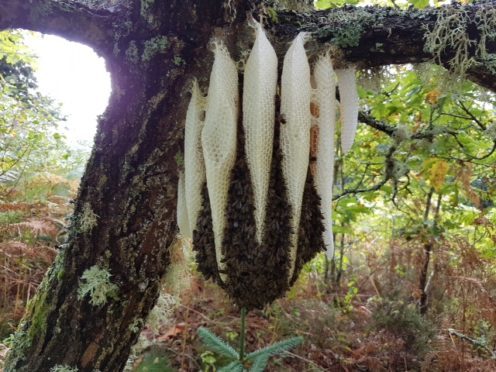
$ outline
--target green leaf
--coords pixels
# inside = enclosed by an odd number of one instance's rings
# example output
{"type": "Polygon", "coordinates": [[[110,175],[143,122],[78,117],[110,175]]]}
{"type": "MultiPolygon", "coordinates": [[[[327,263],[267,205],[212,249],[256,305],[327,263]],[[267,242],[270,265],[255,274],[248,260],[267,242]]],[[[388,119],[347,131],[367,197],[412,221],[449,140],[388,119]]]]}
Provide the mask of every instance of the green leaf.
{"type": "Polygon", "coordinates": [[[331,0],[317,0],[315,7],[318,9],[323,10],[331,8],[332,5],[331,0]]]}
{"type": "Polygon", "coordinates": [[[254,361],[261,356],[265,356],[269,357],[275,355],[280,354],[285,351],[289,350],[299,345],[303,342],[303,337],[294,337],[289,339],[278,342],[253,352],[247,355],[246,358],[247,361],[254,361]]]}
{"type": "Polygon", "coordinates": [[[244,367],[242,363],[238,360],[236,360],[225,366],[219,369],[218,368],[218,372],[242,372],[244,371],[244,367]]]}
{"type": "Polygon", "coordinates": [[[214,334],[206,328],[200,327],[198,330],[198,334],[205,346],[210,349],[222,355],[232,359],[239,359],[239,353],[227,343],[214,334]]]}
{"type": "Polygon", "coordinates": [[[263,354],[256,358],[253,364],[250,369],[250,372],[263,372],[265,369],[268,363],[270,356],[271,355],[263,354]]]}
{"type": "Polygon", "coordinates": [[[409,4],[410,2],[414,7],[418,9],[422,9],[428,6],[429,4],[429,0],[409,0],[409,4]]]}
{"type": "Polygon", "coordinates": [[[321,10],[325,10],[325,9],[341,7],[345,5],[355,5],[359,3],[359,0],[317,0],[315,3],[315,8],[321,10]]]}

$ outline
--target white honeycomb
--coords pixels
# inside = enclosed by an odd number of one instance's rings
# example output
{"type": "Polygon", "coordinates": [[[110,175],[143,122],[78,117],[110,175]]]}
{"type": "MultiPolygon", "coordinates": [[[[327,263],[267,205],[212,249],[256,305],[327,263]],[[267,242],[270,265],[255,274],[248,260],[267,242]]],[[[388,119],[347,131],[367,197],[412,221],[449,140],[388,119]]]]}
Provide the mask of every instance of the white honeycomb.
{"type": "Polygon", "coordinates": [[[262,241],[265,216],[273,146],[275,111],[275,98],[277,83],[277,56],[261,25],[257,23],[255,42],[245,66],[243,94],[243,123],[245,139],[245,147],[248,165],[250,172],[254,194],[255,204],[256,236],[258,243],[262,241]]]}
{"type": "Polygon", "coordinates": [[[202,144],[206,170],[207,187],[212,213],[212,219],[217,262],[219,270],[223,269],[221,249],[226,219],[225,211],[227,202],[231,171],[235,162],[237,141],[236,134],[239,101],[238,96],[238,75],[235,63],[231,58],[227,49],[222,43],[216,42],[214,52],[214,61],[211,74],[207,100],[205,122],[202,132],[202,144]]]}
{"type": "Polygon", "coordinates": [[[356,72],[354,67],[336,70],[336,74],[338,78],[338,84],[340,96],[341,130],[341,145],[343,153],[346,154],[350,149],[353,144],[357,128],[358,121],[359,99],[357,91],[356,78],[356,72]]]}
{"type": "Polygon", "coordinates": [[[286,54],[284,59],[281,84],[281,113],[285,122],[281,127],[280,137],[281,135],[282,166],[283,174],[287,184],[289,201],[292,208],[292,225],[294,233],[291,239],[291,247],[290,258],[291,262],[289,279],[291,278],[294,270],[298,239],[298,231],[301,213],[302,200],[309,162],[311,116],[310,107],[311,97],[310,68],[304,47],[305,35],[300,33],[295,39],[286,54]]]}
{"type": "Polygon", "coordinates": [[[184,160],[185,164],[185,186],[186,204],[191,232],[195,229],[198,216],[202,203],[202,187],[205,181],[205,168],[201,144],[201,133],[203,126],[202,117],[203,103],[204,99],[201,95],[197,81],[194,81],[192,89],[192,96],[188,108],[186,116],[185,131],[184,160]]]}
{"type": "Polygon", "coordinates": [[[185,196],[185,183],[184,176],[183,172],[180,172],[179,177],[178,183],[177,200],[177,223],[181,234],[185,237],[191,238],[191,232],[189,223],[187,210],[185,196]]]}
{"type": "Polygon", "coordinates": [[[324,227],[325,229],[323,237],[326,248],[326,253],[328,258],[332,258],[334,253],[334,245],[332,229],[332,198],[334,170],[335,148],[336,104],[336,98],[335,94],[336,86],[336,80],[330,56],[326,55],[318,58],[314,70],[314,76],[316,83],[316,98],[319,109],[319,117],[317,118],[318,128],[317,161],[316,166],[315,183],[317,191],[321,198],[321,209],[324,220],[324,227]]]}

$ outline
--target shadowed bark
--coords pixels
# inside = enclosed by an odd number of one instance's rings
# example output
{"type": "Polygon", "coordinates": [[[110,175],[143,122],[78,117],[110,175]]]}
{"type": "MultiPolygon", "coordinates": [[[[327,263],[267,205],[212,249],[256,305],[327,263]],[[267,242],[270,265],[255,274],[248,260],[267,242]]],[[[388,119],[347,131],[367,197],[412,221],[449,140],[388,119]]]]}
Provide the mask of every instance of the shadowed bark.
{"type": "MultiPolygon", "coordinates": [[[[66,365],[82,371],[120,371],[125,364],[132,344],[136,341],[142,324],[157,299],[160,279],[169,265],[168,247],[173,240],[177,229],[175,220],[177,173],[176,155],[182,152],[184,118],[190,80],[195,75],[205,89],[212,60],[207,43],[214,34],[224,38],[236,58],[253,42],[253,35],[245,21],[247,11],[251,9],[256,17],[261,14],[260,0],[175,0],[167,1],[109,0],[105,1],[17,0],[1,0],[0,5],[0,29],[23,28],[57,35],[87,44],[106,59],[108,69],[111,73],[113,90],[108,109],[100,119],[93,152],[82,180],[71,226],[69,240],[47,275],[18,330],[13,349],[7,360],[6,371],[49,371],[54,365],[66,365]],[[91,305],[88,297],[78,297],[78,288],[85,282],[81,278],[85,271],[95,265],[111,273],[110,281],[118,287],[117,296],[98,306],[91,305]]],[[[432,10],[404,12],[366,8],[360,12],[372,13],[374,22],[364,23],[356,46],[342,46],[343,59],[366,66],[425,61],[431,57],[423,51],[422,25],[432,26],[437,16],[432,10]]],[[[300,30],[310,31],[314,37],[309,46],[310,55],[323,50],[346,25],[327,16],[336,11],[299,13],[278,11],[277,21],[267,26],[280,57],[287,47],[287,42],[300,30]]],[[[469,71],[469,78],[496,91],[496,78],[490,71],[482,68],[477,71],[469,71]]],[[[343,8],[344,13],[358,12],[353,8],[343,8]]],[[[492,2],[476,6],[495,7],[492,2]]]]}
{"type": "Polygon", "coordinates": [[[45,0],[21,1],[5,0],[0,3],[0,28],[20,28],[39,31],[39,32],[60,35],[70,40],[88,44],[101,52],[113,46],[112,23],[117,22],[122,14],[114,7],[92,7],[90,2],[80,2],[45,0]]]}

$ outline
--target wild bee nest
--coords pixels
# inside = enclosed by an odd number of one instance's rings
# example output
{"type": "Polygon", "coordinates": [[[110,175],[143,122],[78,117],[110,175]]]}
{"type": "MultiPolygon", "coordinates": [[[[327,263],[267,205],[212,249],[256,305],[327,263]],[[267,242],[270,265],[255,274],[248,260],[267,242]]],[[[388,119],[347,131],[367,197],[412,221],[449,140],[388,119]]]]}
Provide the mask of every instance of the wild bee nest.
{"type": "MultiPolygon", "coordinates": [[[[304,264],[326,248],[329,256],[333,253],[331,212],[334,159],[334,137],[336,116],[335,77],[329,55],[322,56],[317,63],[313,79],[317,81],[315,91],[311,86],[310,68],[304,47],[305,37],[302,33],[293,41],[284,59],[281,81],[281,94],[277,93],[277,56],[262,27],[257,25],[255,42],[242,76],[238,71],[225,46],[219,40],[215,43],[213,63],[207,99],[202,97],[195,82],[186,120],[185,143],[185,171],[180,180],[178,212],[182,233],[192,236],[198,267],[206,278],[211,278],[221,286],[240,307],[260,308],[282,295],[296,279],[304,264]],[[319,136],[315,139],[317,159],[315,176],[309,171],[312,122],[318,127],[319,136]],[[311,112],[311,105],[318,107],[318,112],[311,112]],[[324,204],[321,208],[321,195],[324,204]]],[[[356,108],[341,108],[342,122],[353,127],[348,130],[346,147],[350,148],[356,127],[356,108]]],[[[344,72],[343,85],[353,85],[354,70],[344,72]]],[[[346,102],[357,102],[356,88],[351,87],[346,95],[346,102]]]]}

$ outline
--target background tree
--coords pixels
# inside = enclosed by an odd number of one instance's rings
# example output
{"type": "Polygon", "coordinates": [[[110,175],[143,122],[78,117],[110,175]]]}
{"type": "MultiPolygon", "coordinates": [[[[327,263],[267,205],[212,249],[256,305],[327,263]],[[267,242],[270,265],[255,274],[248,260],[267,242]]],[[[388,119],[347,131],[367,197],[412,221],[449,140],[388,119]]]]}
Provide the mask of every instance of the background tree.
{"type": "Polygon", "coordinates": [[[0,199],[5,199],[26,175],[48,170],[53,163],[53,152],[63,156],[66,160],[70,157],[70,153],[63,140],[63,136],[58,132],[60,123],[63,119],[58,108],[49,98],[42,95],[38,92],[33,70],[34,60],[29,51],[22,41],[22,35],[18,32],[5,31],[0,33],[0,162],[0,199]]]}
{"type": "MultiPolygon", "coordinates": [[[[235,59],[239,59],[250,46],[252,33],[246,23],[247,10],[268,20],[267,28],[279,53],[283,53],[289,40],[302,30],[313,35],[308,47],[310,58],[332,45],[340,51],[335,64],[358,63],[362,68],[432,60],[456,70],[489,89],[496,89],[494,66],[495,41],[487,29],[493,27],[495,4],[490,1],[462,7],[456,4],[442,9],[409,10],[343,7],[325,11],[315,11],[298,6],[296,11],[283,9],[292,2],[234,0],[222,1],[157,1],[148,0],[96,1],[7,0],[0,3],[0,28],[22,28],[55,34],[89,45],[105,58],[112,77],[113,92],[108,109],[100,121],[92,155],[82,182],[72,222],[69,241],[48,273],[18,330],[6,367],[7,371],[46,371],[57,365],[75,367],[81,371],[98,370],[112,371],[121,369],[139,332],[137,325],[147,315],[156,300],[160,279],[169,264],[168,248],[176,232],[175,213],[178,163],[176,155],[181,152],[182,133],[189,82],[195,76],[205,88],[212,59],[207,47],[212,34],[222,35],[235,59]],[[460,29],[465,31],[453,40],[448,35],[460,29]]],[[[386,154],[385,180],[393,182],[393,193],[398,191],[398,169],[391,146],[386,154]]],[[[395,132],[387,124],[372,118],[362,117],[362,121],[392,136],[395,132]]]]}
{"type": "MultiPolygon", "coordinates": [[[[0,36],[0,212],[0,250],[2,294],[0,301],[0,340],[11,334],[22,315],[25,300],[30,298],[57,252],[56,245],[63,243],[63,233],[58,234],[58,230],[65,227],[65,219],[72,209],[68,199],[75,196],[79,179],[89,154],[79,149],[71,149],[60,132],[62,119],[57,105],[39,92],[34,73],[36,59],[24,44],[24,33],[17,31],[1,31],[0,36]]],[[[0,369],[4,365],[0,359],[0,369]]]]}

